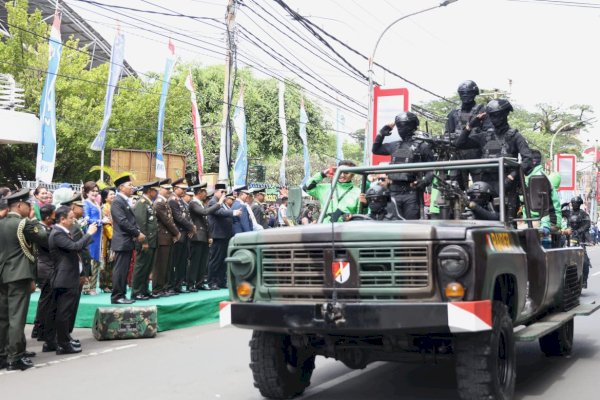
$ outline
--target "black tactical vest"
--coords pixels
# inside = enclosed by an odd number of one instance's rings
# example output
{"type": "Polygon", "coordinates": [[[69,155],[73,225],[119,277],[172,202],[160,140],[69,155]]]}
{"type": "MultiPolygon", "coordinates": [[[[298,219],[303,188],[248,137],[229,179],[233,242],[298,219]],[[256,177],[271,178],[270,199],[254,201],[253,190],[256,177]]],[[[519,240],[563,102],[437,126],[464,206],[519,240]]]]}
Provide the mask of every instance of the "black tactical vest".
{"type": "Polygon", "coordinates": [[[517,155],[511,153],[509,140],[513,137],[517,130],[510,129],[503,135],[497,135],[495,130],[491,129],[486,132],[485,139],[485,143],[483,149],[483,158],[515,157],[517,155]]]}
{"type": "MultiPolygon", "coordinates": [[[[398,164],[422,162],[422,155],[419,147],[422,142],[412,139],[405,141],[401,141],[391,156],[391,164],[398,164]]],[[[389,176],[394,181],[400,181],[413,182],[416,178],[415,174],[411,173],[394,173],[389,176]]]]}

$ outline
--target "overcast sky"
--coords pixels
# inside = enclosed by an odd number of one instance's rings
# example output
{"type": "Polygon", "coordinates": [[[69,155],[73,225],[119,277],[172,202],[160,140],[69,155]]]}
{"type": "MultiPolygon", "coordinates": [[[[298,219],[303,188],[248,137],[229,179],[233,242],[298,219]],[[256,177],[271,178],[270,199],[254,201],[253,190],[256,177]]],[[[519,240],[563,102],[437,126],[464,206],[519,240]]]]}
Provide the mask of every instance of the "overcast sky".
{"type": "MultiPolygon", "coordinates": [[[[530,110],[538,103],[558,105],[588,104],[600,111],[600,71],[596,53],[600,36],[600,0],[587,0],[587,7],[559,6],[543,1],[459,0],[455,3],[402,21],[390,29],[382,39],[375,57],[376,61],[430,91],[441,96],[452,96],[461,80],[472,79],[482,88],[510,91],[513,102],[530,110]]],[[[344,73],[338,68],[343,62],[329,50],[322,50],[332,57],[323,62],[324,56],[301,37],[316,44],[314,37],[272,0],[244,0],[244,5],[238,11],[236,20],[242,31],[238,40],[241,64],[263,64],[272,73],[301,81],[293,73],[252,44],[243,34],[249,35],[253,41],[262,40],[268,52],[277,51],[298,67],[317,76],[343,93],[335,94],[321,83],[315,83],[357,112],[346,111],[347,131],[365,127],[359,112],[366,113],[367,85],[354,73],[344,73]],[[284,36],[271,23],[288,34],[284,36]]],[[[84,17],[112,44],[115,20],[119,19],[126,34],[126,60],[138,71],[163,71],[167,36],[173,37],[179,58],[206,65],[223,64],[224,32],[219,22],[139,13],[129,10],[105,9],[77,0],[65,1],[84,17]]],[[[296,11],[363,54],[370,54],[379,35],[388,24],[401,16],[440,4],[430,0],[286,0],[288,4],[296,11]]],[[[98,2],[167,13],[171,12],[152,5],[161,5],[179,13],[196,17],[211,17],[224,21],[227,0],[98,0],[98,2]]],[[[375,68],[375,79],[387,87],[408,87],[411,102],[430,101],[436,97],[375,68]]],[[[368,67],[367,62],[328,39],[352,66],[366,76],[368,67]]],[[[335,114],[334,102],[309,84],[304,84],[306,89],[327,99],[321,102],[331,120],[335,114]]],[[[594,127],[586,137],[600,138],[594,127]]]]}

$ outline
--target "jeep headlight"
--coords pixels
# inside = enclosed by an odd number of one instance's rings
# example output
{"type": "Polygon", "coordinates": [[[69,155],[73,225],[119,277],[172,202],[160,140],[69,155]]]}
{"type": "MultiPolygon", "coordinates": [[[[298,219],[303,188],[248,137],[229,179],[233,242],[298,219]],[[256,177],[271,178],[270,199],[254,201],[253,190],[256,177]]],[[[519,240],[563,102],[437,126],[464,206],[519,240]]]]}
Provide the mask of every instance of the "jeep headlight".
{"type": "Polygon", "coordinates": [[[225,260],[229,265],[231,273],[238,279],[241,280],[246,279],[250,277],[254,271],[255,265],[255,256],[253,252],[249,250],[245,249],[240,250],[236,251],[229,257],[225,260]]]}
{"type": "Polygon", "coordinates": [[[442,248],[438,255],[438,265],[441,271],[446,275],[453,278],[457,278],[465,274],[469,268],[469,256],[465,249],[457,245],[449,245],[442,248]]]}

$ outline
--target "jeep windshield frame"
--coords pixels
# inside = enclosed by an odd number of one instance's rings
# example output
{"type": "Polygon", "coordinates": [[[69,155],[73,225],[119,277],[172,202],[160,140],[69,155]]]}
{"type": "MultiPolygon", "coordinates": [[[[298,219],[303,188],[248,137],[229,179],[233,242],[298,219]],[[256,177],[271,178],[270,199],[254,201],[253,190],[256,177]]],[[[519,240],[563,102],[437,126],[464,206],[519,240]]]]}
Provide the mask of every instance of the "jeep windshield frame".
{"type": "MultiPolygon", "coordinates": [[[[382,173],[413,172],[427,172],[432,171],[439,176],[441,171],[442,176],[450,170],[481,169],[497,169],[499,180],[498,184],[499,192],[499,220],[507,226],[514,220],[509,221],[506,211],[506,196],[503,176],[506,167],[516,168],[519,172],[520,182],[522,193],[525,193],[524,180],[523,172],[517,159],[504,157],[499,158],[443,161],[381,165],[373,166],[358,166],[354,167],[346,166],[341,166],[337,168],[335,173],[331,180],[331,185],[332,189],[337,181],[341,173],[346,172],[362,176],[361,193],[365,193],[367,184],[367,176],[370,174],[382,173]]],[[[322,209],[318,222],[322,223],[326,215],[324,210],[328,210],[331,202],[334,191],[332,190],[322,209]]],[[[524,195],[523,201],[526,208],[530,210],[529,196],[524,195]]],[[[527,221],[530,226],[531,222],[527,221]]]]}

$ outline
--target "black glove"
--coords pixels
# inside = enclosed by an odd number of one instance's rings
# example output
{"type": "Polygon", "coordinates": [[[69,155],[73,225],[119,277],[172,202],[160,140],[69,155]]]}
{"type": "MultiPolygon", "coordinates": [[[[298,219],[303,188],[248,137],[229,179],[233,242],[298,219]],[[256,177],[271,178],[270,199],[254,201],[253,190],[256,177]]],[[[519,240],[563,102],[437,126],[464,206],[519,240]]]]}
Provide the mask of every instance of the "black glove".
{"type": "Polygon", "coordinates": [[[391,135],[393,129],[386,125],[387,126],[382,127],[380,130],[379,134],[384,137],[391,135]]]}
{"type": "Polygon", "coordinates": [[[416,189],[420,191],[422,191],[428,186],[428,182],[427,180],[421,179],[422,180],[418,180],[415,186],[416,189]]]}
{"type": "Polygon", "coordinates": [[[482,125],[482,119],[478,118],[478,116],[474,116],[469,119],[468,124],[469,128],[472,129],[479,127],[482,125]]]}

